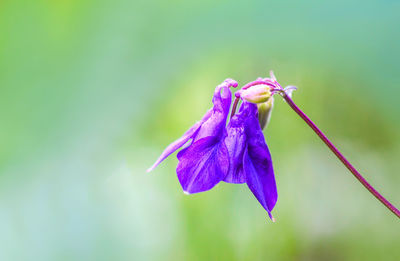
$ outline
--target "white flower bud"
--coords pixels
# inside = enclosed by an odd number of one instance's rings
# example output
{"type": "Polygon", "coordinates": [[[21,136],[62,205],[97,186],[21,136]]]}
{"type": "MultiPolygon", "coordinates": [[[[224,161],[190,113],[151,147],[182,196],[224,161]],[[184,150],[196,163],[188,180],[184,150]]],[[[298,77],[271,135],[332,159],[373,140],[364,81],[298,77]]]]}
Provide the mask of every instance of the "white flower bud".
{"type": "Polygon", "coordinates": [[[249,102],[254,103],[262,103],[266,102],[271,98],[271,94],[270,87],[265,85],[256,85],[244,90],[241,90],[240,95],[241,98],[249,102]]]}

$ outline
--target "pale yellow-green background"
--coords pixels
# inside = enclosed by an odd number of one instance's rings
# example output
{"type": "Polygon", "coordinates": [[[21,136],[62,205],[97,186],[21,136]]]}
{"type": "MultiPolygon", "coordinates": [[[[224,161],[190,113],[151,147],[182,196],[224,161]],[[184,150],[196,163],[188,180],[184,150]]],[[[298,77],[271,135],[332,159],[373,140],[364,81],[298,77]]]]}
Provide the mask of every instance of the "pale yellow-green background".
{"type": "Polygon", "coordinates": [[[326,133],[372,184],[396,205],[400,207],[400,104],[400,5],[398,1],[177,1],[136,1],[2,0],[0,4],[0,260],[332,260],[400,260],[400,222],[361,186],[313,133],[279,97],[265,136],[273,157],[279,194],[279,199],[273,213],[277,220],[274,225],[245,185],[221,184],[209,192],[188,196],[183,194],[175,174],[176,158],[171,156],[149,175],[145,172],[169,142],[177,138],[211,106],[211,96],[216,85],[228,77],[235,78],[242,85],[260,76],[268,76],[268,70],[273,69],[282,85],[292,84],[300,88],[294,95],[295,101],[326,133]]]}

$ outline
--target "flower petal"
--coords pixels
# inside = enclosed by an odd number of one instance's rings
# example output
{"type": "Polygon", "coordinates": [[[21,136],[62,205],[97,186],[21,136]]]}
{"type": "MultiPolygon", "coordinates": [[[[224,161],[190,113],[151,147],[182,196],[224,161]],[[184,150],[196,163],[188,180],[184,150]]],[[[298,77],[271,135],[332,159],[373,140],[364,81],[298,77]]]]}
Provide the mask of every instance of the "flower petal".
{"type": "Polygon", "coordinates": [[[246,182],[245,175],[243,171],[243,155],[246,144],[246,137],[244,132],[244,128],[236,128],[230,127],[227,132],[228,132],[227,136],[224,141],[225,145],[226,145],[229,156],[229,170],[223,181],[230,183],[240,184],[246,182]]]}
{"type": "Polygon", "coordinates": [[[268,213],[272,220],[271,212],[275,205],[277,200],[277,192],[271,156],[267,145],[265,142],[263,134],[257,118],[257,107],[253,104],[248,104],[250,112],[246,122],[246,134],[248,142],[247,147],[244,153],[243,162],[243,167],[246,177],[246,181],[249,188],[260,203],[268,213]]]}
{"type": "Polygon", "coordinates": [[[187,147],[178,152],[177,157],[179,161],[182,156],[187,149],[192,144],[198,140],[208,136],[220,137],[224,136],[226,132],[225,131],[226,121],[228,116],[231,103],[231,99],[232,95],[229,87],[237,85],[235,81],[228,79],[223,83],[216,87],[213,98],[213,102],[214,106],[210,111],[211,111],[210,117],[204,122],[199,130],[193,137],[192,143],[187,147]]]}
{"type": "Polygon", "coordinates": [[[186,149],[192,145],[195,141],[208,136],[213,136],[221,138],[225,133],[225,128],[227,116],[228,115],[231,103],[231,95],[230,87],[237,87],[237,82],[231,79],[226,79],[225,81],[216,87],[213,98],[213,108],[209,110],[201,120],[191,127],[182,137],[171,144],[167,147],[152,167],[147,170],[149,172],[152,170],[166,158],[171,154],[184,145],[192,138],[191,144],[180,152],[177,154],[178,159],[185,153],[186,149]]]}
{"type": "Polygon", "coordinates": [[[148,169],[147,172],[151,171],[156,167],[165,159],[171,154],[181,147],[188,141],[196,135],[200,129],[203,123],[209,119],[212,114],[212,110],[211,109],[204,115],[203,119],[197,122],[188,130],[184,133],[182,137],[170,144],[163,152],[157,160],[153,165],[153,166],[148,169]]]}
{"type": "Polygon", "coordinates": [[[212,136],[220,137],[224,132],[225,129],[227,116],[228,116],[231,103],[231,99],[232,95],[228,84],[225,82],[216,87],[213,98],[213,103],[214,105],[212,109],[212,113],[210,117],[204,122],[201,128],[194,139],[194,141],[198,140],[205,137],[212,136]]]}
{"type": "Polygon", "coordinates": [[[244,110],[243,103],[239,110],[231,119],[227,127],[227,135],[225,138],[224,142],[227,148],[230,162],[229,166],[229,170],[224,180],[225,182],[238,184],[246,182],[245,175],[243,171],[243,155],[246,145],[245,124],[248,114],[248,110],[244,110]]]}
{"type": "Polygon", "coordinates": [[[190,146],[183,155],[181,155],[177,170],[178,178],[185,193],[196,193],[210,190],[224,178],[229,168],[229,159],[226,146],[216,137],[206,137],[197,141],[190,146]]]}

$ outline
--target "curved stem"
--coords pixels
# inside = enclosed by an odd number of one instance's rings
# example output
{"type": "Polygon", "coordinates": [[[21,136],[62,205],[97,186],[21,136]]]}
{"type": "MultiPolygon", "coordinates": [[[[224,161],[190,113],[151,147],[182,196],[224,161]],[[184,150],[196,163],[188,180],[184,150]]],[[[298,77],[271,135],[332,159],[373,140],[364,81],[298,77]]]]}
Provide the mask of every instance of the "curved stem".
{"type": "Polygon", "coordinates": [[[239,101],[239,97],[236,97],[234,101],[234,102],[231,113],[230,118],[232,118],[236,112],[237,106],[239,101]]]}
{"type": "Polygon", "coordinates": [[[339,159],[349,170],[362,185],[369,190],[371,194],[372,194],[383,204],[399,218],[400,218],[400,211],[394,206],[384,197],[368,183],[365,179],[351,164],[340,152],[325,135],[311,120],[308,116],[304,114],[301,110],[286,93],[282,92],[281,94],[291,108],[306,122],[321,139],[329,148],[339,159]]]}

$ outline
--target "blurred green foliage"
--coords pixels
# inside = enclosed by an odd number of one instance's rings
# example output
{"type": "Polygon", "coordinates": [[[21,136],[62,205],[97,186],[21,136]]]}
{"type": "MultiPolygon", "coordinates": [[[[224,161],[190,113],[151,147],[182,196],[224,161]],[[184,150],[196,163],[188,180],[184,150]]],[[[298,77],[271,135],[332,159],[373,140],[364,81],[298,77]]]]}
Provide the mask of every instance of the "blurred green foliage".
{"type": "Polygon", "coordinates": [[[265,133],[273,158],[277,177],[279,200],[274,212],[277,222],[273,225],[245,185],[221,184],[210,192],[187,196],[183,195],[175,174],[176,158],[169,158],[151,174],[145,173],[167,144],[179,136],[209,108],[214,87],[228,77],[236,79],[242,85],[273,69],[282,85],[297,85],[300,89],[293,94],[295,100],[379,190],[396,205],[400,205],[398,162],[400,151],[399,95],[400,77],[400,4],[396,1],[153,1],[2,0],[0,4],[0,260],[400,260],[400,229],[398,220],[362,187],[282,100],[277,99],[270,124],[265,133]]]}

